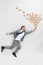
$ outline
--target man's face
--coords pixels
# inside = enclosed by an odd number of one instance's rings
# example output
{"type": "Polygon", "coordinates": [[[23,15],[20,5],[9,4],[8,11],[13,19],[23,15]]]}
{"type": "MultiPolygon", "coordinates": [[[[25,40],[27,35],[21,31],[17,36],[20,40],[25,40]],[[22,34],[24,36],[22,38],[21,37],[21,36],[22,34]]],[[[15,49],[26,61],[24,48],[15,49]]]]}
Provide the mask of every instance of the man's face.
{"type": "Polygon", "coordinates": [[[24,27],[23,26],[22,31],[25,31],[27,29],[24,27]]]}

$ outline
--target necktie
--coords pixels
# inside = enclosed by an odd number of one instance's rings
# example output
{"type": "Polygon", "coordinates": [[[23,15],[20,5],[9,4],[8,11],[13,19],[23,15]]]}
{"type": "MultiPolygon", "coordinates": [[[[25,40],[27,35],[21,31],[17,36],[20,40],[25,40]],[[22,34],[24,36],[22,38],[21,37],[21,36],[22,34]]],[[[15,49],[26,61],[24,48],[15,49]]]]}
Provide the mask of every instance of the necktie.
{"type": "Polygon", "coordinates": [[[23,33],[23,31],[16,34],[17,35],[18,35],[22,33],[23,33]]]}

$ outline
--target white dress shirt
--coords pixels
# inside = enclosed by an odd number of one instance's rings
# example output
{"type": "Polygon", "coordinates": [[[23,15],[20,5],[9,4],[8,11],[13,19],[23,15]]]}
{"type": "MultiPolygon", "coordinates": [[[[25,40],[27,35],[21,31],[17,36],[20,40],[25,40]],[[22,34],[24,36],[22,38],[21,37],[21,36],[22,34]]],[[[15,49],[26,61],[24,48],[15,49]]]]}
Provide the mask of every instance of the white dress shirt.
{"type": "MultiPolygon", "coordinates": [[[[14,40],[20,41],[23,36],[24,36],[25,32],[24,32],[20,34],[16,37],[16,39],[14,40]]],[[[22,31],[23,30],[19,31],[22,32],[22,31]]]]}

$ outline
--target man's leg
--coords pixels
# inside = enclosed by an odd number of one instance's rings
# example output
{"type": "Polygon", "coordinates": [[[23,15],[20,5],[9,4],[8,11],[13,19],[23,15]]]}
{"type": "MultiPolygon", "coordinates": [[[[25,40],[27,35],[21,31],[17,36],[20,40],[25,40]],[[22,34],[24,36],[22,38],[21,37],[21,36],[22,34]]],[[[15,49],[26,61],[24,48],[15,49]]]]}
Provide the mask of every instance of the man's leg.
{"type": "Polygon", "coordinates": [[[19,44],[15,50],[15,54],[16,53],[21,49],[21,46],[19,44]]]}
{"type": "Polygon", "coordinates": [[[4,49],[13,49],[15,46],[17,42],[14,40],[12,45],[10,46],[3,46],[1,47],[1,51],[2,53],[4,49]]]}
{"type": "Polygon", "coordinates": [[[16,57],[17,57],[16,54],[21,48],[20,43],[18,40],[16,44],[17,47],[13,53],[12,54],[16,57]]]}

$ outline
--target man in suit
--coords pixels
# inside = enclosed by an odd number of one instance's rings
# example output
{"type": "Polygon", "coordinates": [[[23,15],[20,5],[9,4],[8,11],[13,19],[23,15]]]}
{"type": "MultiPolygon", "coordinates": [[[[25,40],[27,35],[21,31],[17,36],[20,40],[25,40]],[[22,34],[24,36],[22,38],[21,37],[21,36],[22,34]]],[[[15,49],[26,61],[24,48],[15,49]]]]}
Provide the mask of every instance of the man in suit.
{"type": "Polygon", "coordinates": [[[36,27],[34,27],[34,29],[30,31],[26,31],[26,27],[25,26],[21,26],[21,28],[20,29],[10,33],[7,33],[7,35],[9,35],[14,34],[14,38],[13,43],[11,46],[1,46],[1,51],[2,53],[4,49],[12,49],[16,47],[15,51],[11,54],[15,56],[16,57],[17,57],[16,53],[21,49],[20,41],[24,41],[23,40],[26,35],[31,33],[35,31],[36,29],[36,27]]]}

